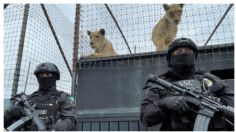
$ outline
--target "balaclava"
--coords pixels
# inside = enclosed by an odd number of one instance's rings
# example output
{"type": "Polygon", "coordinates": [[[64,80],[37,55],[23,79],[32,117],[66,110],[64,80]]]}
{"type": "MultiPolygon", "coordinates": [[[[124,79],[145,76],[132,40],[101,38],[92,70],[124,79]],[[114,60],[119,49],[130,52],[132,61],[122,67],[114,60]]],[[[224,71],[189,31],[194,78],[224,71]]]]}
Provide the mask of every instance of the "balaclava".
{"type": "Polygon", "coordinates": [[[192,77],[195,71],[195,57],[194,53],[183,53],[176,55],[172,55],[170,58],[170,63],[171,71],[175,74],[182,79],[187,79],[192,77]]]}
{"type": "Polygon", "coordinates": [[[52,87],[56,85],[56,79],[57,81],[55,74],[54,76],[54,73],[52,77],[38,77],[37,75],[37,79],[39,86],[39,90],[44,91],[49,91],[52,87]]]}

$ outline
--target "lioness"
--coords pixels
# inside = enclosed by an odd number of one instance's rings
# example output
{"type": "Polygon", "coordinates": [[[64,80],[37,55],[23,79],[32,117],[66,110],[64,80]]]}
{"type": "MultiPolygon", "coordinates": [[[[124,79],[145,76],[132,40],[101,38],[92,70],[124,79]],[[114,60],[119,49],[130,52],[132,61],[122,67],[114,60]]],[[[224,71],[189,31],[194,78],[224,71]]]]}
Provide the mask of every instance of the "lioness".
{"type": "Polygon", "coordinates": [[[163,4],[163,7],[165,11],[165,14],[154,27],[152,33],[152,40],[155,46],[157,51],[162,51],[167,49],[176,36],[178,28],[178,25],[180,22],[182,14],[182,12],[184,4],[173,4],[169,5],[167,4],[163,4]]]}
{"type": "Polygon", "coordinates": [[[95,52],[94,53],[89,55],[88,58],[106,57],[110,56],[114,56],[118,55],[115,51],[113,47],[111,42],[107,39],[105,37],[105,30],[103,29],[98,30],[100,31],[90,32],[92,31],[87,31],[88,36],[89,34],[90,40],[90,47],[93,49],[95,49],[95,52]]]}

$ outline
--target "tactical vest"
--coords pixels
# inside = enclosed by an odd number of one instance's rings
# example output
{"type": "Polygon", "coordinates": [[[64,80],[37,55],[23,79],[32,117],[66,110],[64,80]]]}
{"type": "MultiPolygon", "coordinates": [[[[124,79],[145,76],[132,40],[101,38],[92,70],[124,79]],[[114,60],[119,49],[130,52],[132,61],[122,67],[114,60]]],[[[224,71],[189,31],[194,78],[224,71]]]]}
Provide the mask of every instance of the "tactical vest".
{"type": "Polygon", "coordinates": [[[30,100],[33,105],[34,105],[35,109],[39,116],[43,121],[47,127],[48,130],[51,130],[52,125],[55,123],[60,116],[59,108],[58,99],[60,96],[62,92],[58,91],[56,91],[48,95],[42,95],[37,92],[33,93],[31,96],[30,100]]]}
{"type": "Polygon", "coordinates": [[[183,87],[191,91],[200,92],[198,93],[205,92],[206,92],[206,89],[204,89],[204,85],[201,81],[200,83],[200,80],[196,79],[192,79],[190,80],[183,80],[174,82],[174,84],[178,85],[179,86],[183,87]]]}

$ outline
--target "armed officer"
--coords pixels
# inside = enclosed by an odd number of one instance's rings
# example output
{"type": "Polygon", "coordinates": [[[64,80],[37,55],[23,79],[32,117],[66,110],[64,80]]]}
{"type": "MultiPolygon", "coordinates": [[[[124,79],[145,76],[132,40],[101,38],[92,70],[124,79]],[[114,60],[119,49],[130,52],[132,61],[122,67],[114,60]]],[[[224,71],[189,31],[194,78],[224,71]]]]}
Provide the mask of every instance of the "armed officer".
{"type": "MultiPolygon", "coordinates": [[[[38,64],[34,72],[35,75],[37,79],[39,86],[38,90],[33,93],[29,95],[28,99],[30,103],[36,109],[37,113],[42,120],[46,126],[47,130],[55,130],[62,131],[66,130],[68,131],[75,130],[76,128],[76,109],[75,102],[72,96],[67,93],[60,91],[59,92],[56,88],[56,81],[60,79],[60,73],[56,65],[52,63],[48,62],[38,64]]],[[[12,107],[5,111],[4,116],[4,127],[6,128],[13,123],[18,120],[25,115],[24,111],[20,105],[18,106],[12,107]]],[[[37,130],[37,127],[32,122],[24,125],[20,130],[37,130]]]]}
{"type": "MultiPolygon", "coordinates": [[[[209,73],[203,72],[196,72],[195,67],[195,62],[198,56],[198,52],[196,44],[191,40],[187,38],[178,38],[169,46],[166,57],[170,70],[164,74],[160,75],[159,77],[169,82],[171,82],[180,86],[183,86],[191,90],[192,89],[201,93],[206,93],[210,96],[220,98],[220,101],[225,105],[233,106],[233,97],[234,99],[233,89],[228,87],[222,80],[215,76],[209,73]]],[[[157,84],[152,82],[151,79],[148,79],[144,88],[146,94],[142,102],[141,107],[141,113],[140,117],[142,122],[146,127],[159,126],[159,130],[169,131],[170,130],[180,131],[185,130],[191,131],[193,130],[196,117],[196,110],[195,106],[187,102],[187,97],[182,95],[179,93],[168,90],[157,84]]],[[[207,130],[233,130],[233,127],[229,123],[225,121],[222,113],[216,112],[211,120],[207,130]]]]}

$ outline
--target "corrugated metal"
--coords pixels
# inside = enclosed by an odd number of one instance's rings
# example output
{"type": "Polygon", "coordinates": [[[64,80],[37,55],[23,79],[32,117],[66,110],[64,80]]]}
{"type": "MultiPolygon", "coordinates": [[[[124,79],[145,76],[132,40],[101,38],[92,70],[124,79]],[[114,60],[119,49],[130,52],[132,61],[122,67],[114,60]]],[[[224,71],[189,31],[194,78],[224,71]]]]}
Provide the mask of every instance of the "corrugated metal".
{"type": "Polygon", "coordinates": [[[127,118],[127,121],[118,121],[117,119],[113,118],[106,121],[99,121],[99,118],[98,121],[86,121],[78,120],[78,131],[137,131],[146,130],[146,129],[141,123],[137,117],[137,120],[130,120],[129,122],[127,118]]]}

